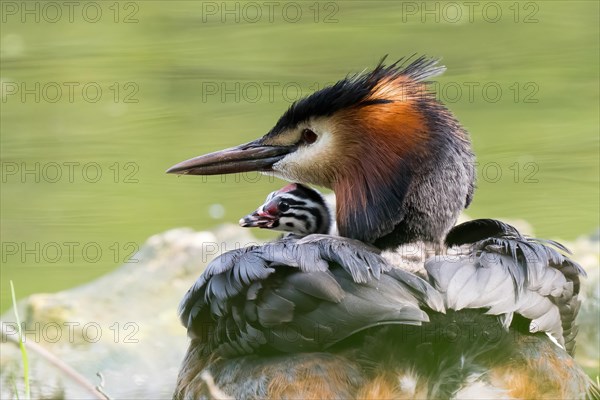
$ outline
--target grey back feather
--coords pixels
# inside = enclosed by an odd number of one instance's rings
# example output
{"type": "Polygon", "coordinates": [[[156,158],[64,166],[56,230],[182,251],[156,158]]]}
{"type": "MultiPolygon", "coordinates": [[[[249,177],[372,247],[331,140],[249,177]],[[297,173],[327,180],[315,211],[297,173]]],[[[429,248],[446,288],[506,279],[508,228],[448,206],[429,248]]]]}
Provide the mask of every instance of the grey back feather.
{"type": "Polygon", "coordinates": [[[324,235],[310,235],[300,239],[291,237],[259,246],[253,246],[229,252],[213,260],[180,304],[180,318],[192,338],[198,338],[206,344],[206,351],[229,357],[251,353],[260,348],[288,352],[311,351],[322,350],[359,331],[381,324],[420,324],[429,320],[424,308],[443,312],[443,300],[439,293],[424,280],[412,274],[395,269],[380,256],[377,249],[354,240],[324,235]]]}
{"type": "Polygon", "coordinates": [[[577,264],[559,251],[568,252],[565,247],[555,242],[523,237],[514,227],[502,224],[510,228],[498,232],[497,236],[484,238],[467,245],[463,245],[456,254],[434,257],[426,262],[425,267],[433,286],[444,294],[446,308],[457,310],[469,308],[485,308],[488,314],[500,316],[507,329],[516,313],[530,320],[529,332],[547,332],[572,355],[574,351],[577,329],[574,323],[581,303],[578,297],[581,275],[585,276],[585,271],[577,264]]]}
{"type": "Polygon", "coordinates": [[[429,282],[410,272],[395,268],[382,258],[376,248],[355,240],[324,235],[310,235],[303,238],[289,237],[260,246],[253,246],[225,253],[212,261],[180,303],[180,317],[190,336],[206,344],[205,351],[229,357],[252,353],[259,349],[269,349],[284,352],[317,351],[325,349],[359,331],[381,324],[420,324],[430,321],[427,312],[468,309],[485,309],[487,314],[498,316],[508,330],[516,313],[531,321],[529,328],[531,332],[547,332],[572,355],[577,331],[575,320],[580,304],[578,297],[580,275],[584,275],[583,269],[563,254],[567,250],[558,243],[523,237],[512,226],[488,220],[471,226],[499,228],[491,237],[480,237],[472,232],[468,235],[475,242],[467,243],[456,235],[456,254],[432,257],[425,264],[429,282]]]}

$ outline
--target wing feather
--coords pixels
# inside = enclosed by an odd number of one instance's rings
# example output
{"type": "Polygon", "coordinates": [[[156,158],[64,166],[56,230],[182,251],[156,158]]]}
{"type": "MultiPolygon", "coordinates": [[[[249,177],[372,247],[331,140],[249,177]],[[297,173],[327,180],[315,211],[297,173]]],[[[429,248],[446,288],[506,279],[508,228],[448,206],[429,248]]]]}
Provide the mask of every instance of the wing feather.
{"type": "Polygon", "coordinates": [[[572,354],[574,350],[576,330],[575,321],[580,303],[578,296],[581,276],[585,276],[585,271],[576,263],[567,257],[568,251],[563,245],[553,241],[524,237],[514,227],[496,220],[475,220],[460,225],[452,229],[446,240],[449,245],[461,246],[462,252],[452,258],[440,256],[428,260],[425,265],[431,282],[436,289],[445,294],[445,301],[448,308],[456,310],[468,308],[485,308],[488,314],[501,316],[509,324],[514,312],[530,320],[530,332],[539,331],[549,333],[572,354]]]}
{"type": "Polygon", "coordinates": [[[444,312],[442,297],[428,282],[411,273],[395,269],[380,256],[378,250],[355,240],[323,235],[311,235],[304,238],[286,238],[260,246],[249,247],[225,253],[211,262],[180,304],[180,317],[190,336],[206,343],[205,350],[228,357],[251,353],[260,348],[267,348],[283,352],[322,350],[346,338],[353,333],[381,324],[420,324],[430,319],[421,306],[444,312]]]}

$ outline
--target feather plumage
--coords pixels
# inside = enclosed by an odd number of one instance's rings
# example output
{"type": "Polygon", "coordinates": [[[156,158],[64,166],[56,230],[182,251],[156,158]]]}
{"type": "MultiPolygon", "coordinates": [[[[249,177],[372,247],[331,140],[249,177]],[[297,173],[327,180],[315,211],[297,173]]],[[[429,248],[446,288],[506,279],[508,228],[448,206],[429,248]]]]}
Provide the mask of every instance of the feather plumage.
{"type": "Polygon", "coordinates": [[[447,308],[457,310],[472,308],[486,308],[488,314],[497,315],[517,313],[530,320],[530,332],[548,332],[572,354],[575,346],[574,336],[572,332],[580,302],[577,297],[580,276],[585,276],[585,271],[576,263],[560,252],[569,252],[564,246],[552,241],[524,237],[514,227],[499,221],[487,219],[470,221],[453,228],[446,239],[446,243],[465,246],[461,254],[452,256],[439,256],[429,260],[425,266],[434,287],[445,294],[447,308]]]}
{"type": "Polygon", "coordinates": [[[401,271],[390,272],[392,268],[372,247],[353,240],[322,235],[310,235],[301,239],[290,237],[261,246],[235,250],[215,259],[184,298],[180,307],[180,317],[192,338],[199,338],[207,343],[206,351],[229,356],[245,354],[261,346],[284,352],[315,350],[324,349],[359,331],[378,324],[391,323],[419,324],[428,320],[427,314],[419,306],[423,305],[441,311],[443,302],[436,291],[423,279],[401,271]],[[322,330],[328,330],[330,334],[324,335],[322,330]]]}

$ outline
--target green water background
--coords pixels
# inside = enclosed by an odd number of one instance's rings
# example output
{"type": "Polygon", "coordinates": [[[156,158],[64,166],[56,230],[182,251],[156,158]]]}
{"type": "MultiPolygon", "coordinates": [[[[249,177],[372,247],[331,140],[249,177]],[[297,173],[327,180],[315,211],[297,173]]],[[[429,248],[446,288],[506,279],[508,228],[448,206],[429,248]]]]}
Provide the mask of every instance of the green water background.
{"type": "Polygon", "coordinates": [[[2,277],[1,311],[9,307],[8,279],[14,280],[20,297],[37,292],[52,292],[84,283],[117,267],[152,234],[183,225],[203,231],[223,222],[234,222],[261,202],[266,194],[285,183],[256,175],[205,178],[164,175],[164,170],[180,160],[256,138],[266,132],[293,100],[347,74],[374,66],[385,53],[392,59],[415,53],[441,56],[449,71],[439,79],[440,96],[470,132],[480,164],[478,189],[469,216],[527,219],[541,237],[570,239],[593,232],[599,225],[599,39],[598,1],[499,2],[480,2],[471,14],[460,1],[461,17],[449,2],[430,2],[426,14],[423,2],[361,1],[276,3],[272,11],[266,3],[170,1],[99,2],[82,12],[88,2],[79,2],[71,18],[63,6],[61,19],[42,1],[37,17],[3,8],[1,31],[1,134],[2,188],[1,193],[2,277]],[[98,5],[103,15],[98,21],[94,11],[98,5]]]}

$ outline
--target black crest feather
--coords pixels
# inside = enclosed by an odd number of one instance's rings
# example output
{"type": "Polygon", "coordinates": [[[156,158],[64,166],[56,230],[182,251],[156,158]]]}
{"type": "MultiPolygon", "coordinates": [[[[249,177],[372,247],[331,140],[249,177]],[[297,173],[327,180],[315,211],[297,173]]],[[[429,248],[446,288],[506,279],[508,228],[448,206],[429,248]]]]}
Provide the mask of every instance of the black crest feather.
{"type": "Polygon", "coordinates": [[[268,135],[275,135],[288,127],[293,127],[312,117],[329,116],[340,110],[353,106],[364,106],[389,102],[389,99],[370,99],[369,96],[377,85],[384,79],[393,79],[401,77],[406,77],[417,82],[422,82],[439,75],[444,72],[446,68],[438,64],[440,59],[421,56],[414,58],[414,56],[402,58],[387,66],[384,64],[387,56],[383,57],[376,67],[371,71],[350,75],[331,86],[322,89],[296,102],[284,113],[268,135]]]}

